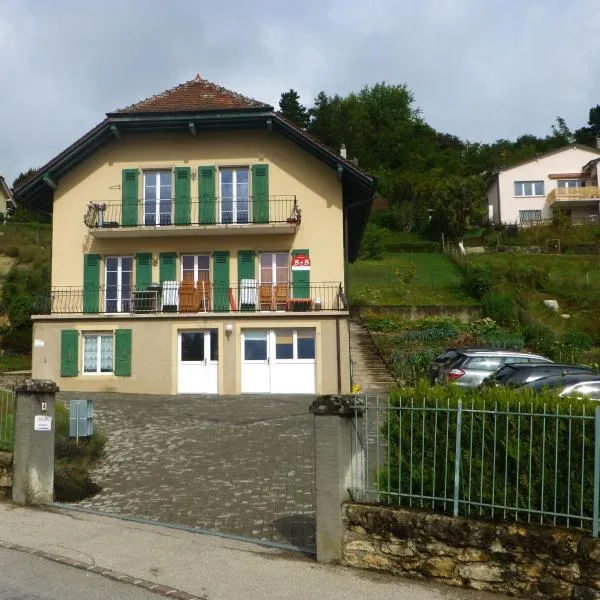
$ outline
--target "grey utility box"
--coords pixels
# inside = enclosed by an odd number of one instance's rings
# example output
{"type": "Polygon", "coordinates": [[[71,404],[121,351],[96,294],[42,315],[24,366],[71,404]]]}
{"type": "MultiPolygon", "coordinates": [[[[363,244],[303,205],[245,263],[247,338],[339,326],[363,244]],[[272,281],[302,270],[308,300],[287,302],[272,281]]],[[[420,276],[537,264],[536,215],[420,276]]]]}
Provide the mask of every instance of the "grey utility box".
{"type": "Polygon", "coordinates": [[[91,400],[71,400],[69,413],[70,437],[90,437],[93,433],[93,425],[92,402],[91,400]]]}

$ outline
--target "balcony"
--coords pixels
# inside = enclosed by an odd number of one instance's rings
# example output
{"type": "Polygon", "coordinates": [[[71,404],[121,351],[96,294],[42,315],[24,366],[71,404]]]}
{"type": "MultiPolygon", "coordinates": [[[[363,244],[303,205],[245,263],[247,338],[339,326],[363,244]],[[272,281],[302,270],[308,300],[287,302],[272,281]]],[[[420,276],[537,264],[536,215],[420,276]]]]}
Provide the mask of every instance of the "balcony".
{"type": "Polygon", "coordinates": [[[253,279],[242,279],[237,286],[224,286],[206,281],[191,282],[169,281],[149,285],[143,289],[133,289],[129,287],[103,286],[91,289],[79,287],[58,287],[52,289],[50,295],[38,299],[33,310],[37,314],[100,314],[113,316],[120,315],[168,315],[179,314],[196,315],[204,313],[254,313],[269,314],[302,313],[318,311],[347,311],[348,307],[342,286],[339,282],[283,284],[260,283],[253,279]]]}
{"type": "Polygon", "coordinates": [[[90,202],[84,217],[84,223],[97,238],[125,237],[170,236],[181,234],[219,235],[228,234],[240,235],[247,234],[294,234],[301,222],[301,212],[295,195],[282,196],[231,198],[213,197],[180,201],[176,199],[165,199],[158,201],[141,201],[127,205],[121,202],[90,202]]]}
{"type": "Polygon", "coordinates": [[[584,187],[556,188],[548,194],[548,201],[550,205],[559,202],[571,203],[579,201],[591,201],[597,203],[600,199],[600,187],[590,186],[586,186],[584,187]]]}

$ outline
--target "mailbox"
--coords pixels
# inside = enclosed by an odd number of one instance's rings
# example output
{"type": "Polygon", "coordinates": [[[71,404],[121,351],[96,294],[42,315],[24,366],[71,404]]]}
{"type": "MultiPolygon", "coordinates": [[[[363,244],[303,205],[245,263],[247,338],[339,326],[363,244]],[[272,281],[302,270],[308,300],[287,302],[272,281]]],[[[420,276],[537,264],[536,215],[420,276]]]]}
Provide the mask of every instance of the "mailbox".
{"type": "Polygon", "coordinates": [[[70,437],[88,437],[92,436],[93,432],[92,400],[71,400],[69,412],[70,437]]]}

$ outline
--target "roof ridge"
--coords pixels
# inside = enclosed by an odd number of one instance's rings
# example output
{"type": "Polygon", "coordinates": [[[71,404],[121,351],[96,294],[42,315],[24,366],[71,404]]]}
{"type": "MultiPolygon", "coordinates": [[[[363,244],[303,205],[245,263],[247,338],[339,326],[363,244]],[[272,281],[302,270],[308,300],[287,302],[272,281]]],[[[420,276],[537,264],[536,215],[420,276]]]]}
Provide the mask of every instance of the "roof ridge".
{"type": "Polygon", "coordinates": [[[171,110],[175,112],[180,111],[257,108],[267,108],[272,110],[272,106],[229,89],[203,78],[198,73],[194,78],[183,82],[156,94],[122,108],[107,113],[108,116],[116,114],[125,114],[131,112],[167,112],[171,110]],[[188,92],[196,93],[196,97],[190,97],[188,92]],[[195,85],[198,89],[194,90],[195,85]]]}

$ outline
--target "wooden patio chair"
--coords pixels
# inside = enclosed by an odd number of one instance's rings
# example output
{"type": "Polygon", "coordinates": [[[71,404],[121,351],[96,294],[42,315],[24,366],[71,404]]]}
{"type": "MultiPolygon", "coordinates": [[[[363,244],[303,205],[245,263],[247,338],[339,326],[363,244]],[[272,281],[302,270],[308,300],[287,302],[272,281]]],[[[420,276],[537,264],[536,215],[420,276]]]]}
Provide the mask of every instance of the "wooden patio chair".
{"type": "Polygon", "coordinates": [[[198,312],[200,303],[196,288],[194,281],[187,280],[181,282],[179,293],[179,308],[180,312],[198,312]]]}
{"type": "Polygon", "coordinates": [[[260,310],[267,310],[265,311],[273,310],[273,286],[270,283],[266,284],[260,284],[260,296],[259,300],[260,306],[260,310]]]}
{"type": "Polygon", "coordinates": [[[289,288],[287,284],[277,284],[274,288],[274,300],[275,310],[288,310],[289,288]]]}

